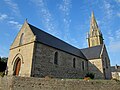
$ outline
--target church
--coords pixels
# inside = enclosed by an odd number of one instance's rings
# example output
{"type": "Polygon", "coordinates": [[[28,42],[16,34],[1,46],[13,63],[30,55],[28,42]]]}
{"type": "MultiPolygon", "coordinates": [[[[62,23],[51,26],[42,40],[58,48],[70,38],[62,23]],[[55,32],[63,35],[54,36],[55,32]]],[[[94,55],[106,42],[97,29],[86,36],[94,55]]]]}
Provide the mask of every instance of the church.
{"type": "Polygon", "coordinates": [[[38,77],[43,78],[50,75],[54,77],[55,78],[84,78],[87,73],[92,73],[95,75],[95,79],[111,79],[110,60],[103,40],[103,36],[99,28],[95,18],[94,13],[92,13],[91,18],[90,26],[90,30],[87,37],[88,43],[88,48],[79,49],[59,39],[54,36],[49,34],[38,28],[30,24],[26,21],[25,21],[15,39],[10,47],[10,51],[8,60],[7,65],[8,76],[12,76],[12,75],[24,77],[38,77]]]}

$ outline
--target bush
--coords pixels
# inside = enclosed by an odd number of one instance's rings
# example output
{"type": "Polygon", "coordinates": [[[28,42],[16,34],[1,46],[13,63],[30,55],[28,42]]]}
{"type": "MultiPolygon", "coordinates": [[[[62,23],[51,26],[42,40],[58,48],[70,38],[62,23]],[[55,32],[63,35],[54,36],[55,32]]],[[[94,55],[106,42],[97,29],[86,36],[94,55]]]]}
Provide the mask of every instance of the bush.
{"type": "Polygon", "coordinates": [[[4,72],[0,72],[0,76],[2,77],[6,74],[4,72]]]}
{"type": "Polygon", "coordinates": [[[87,73],[85,77],[90,77],[88,78],[94,79],[94,74],[92,73],[87,73]]]}
{"type": "Polygon", "coordinates": [[[8,57],[7,59],[7,57],[3,57],[1,58],[0,56],[0,72],[4,72],[6,68],[7,64],[8,57]]]}

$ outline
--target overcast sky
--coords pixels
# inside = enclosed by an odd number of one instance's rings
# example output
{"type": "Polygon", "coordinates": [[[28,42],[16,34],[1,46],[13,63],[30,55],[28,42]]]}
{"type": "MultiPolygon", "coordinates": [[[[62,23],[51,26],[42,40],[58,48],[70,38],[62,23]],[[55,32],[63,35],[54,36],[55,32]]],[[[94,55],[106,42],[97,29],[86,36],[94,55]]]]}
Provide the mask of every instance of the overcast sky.
{"type": "Polygon", "coordinates": [[[90,21],[91,13],[93,10],[100,29],[103,34],[104,40],[105,43],[108,51],[111,63],[111,65],[119,64],[120,66],[120,0],[0,0],[0,56],[4,57],[5,56],[9,56],[9,50],[10,46],[20,29],[26,18],[27,18],[29,23],[53,35],[59,38],[76,47],[80,48],[84,48],[88,47],[86,37],[90,27],[90,21]]]}

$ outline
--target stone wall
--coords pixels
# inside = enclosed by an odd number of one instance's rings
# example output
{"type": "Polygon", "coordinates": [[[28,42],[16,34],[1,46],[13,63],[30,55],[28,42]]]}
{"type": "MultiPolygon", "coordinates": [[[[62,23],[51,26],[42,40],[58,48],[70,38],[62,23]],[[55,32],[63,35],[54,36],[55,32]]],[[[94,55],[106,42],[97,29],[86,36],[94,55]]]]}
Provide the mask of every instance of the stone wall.
{"type": "Polygon", "coordinates": [[[20,58],[21,62],[21,65],[19,75],[22,76],[27,77],[25,76],[29,77],[31,74],[31,69],[32,61],[33,51],[34,43],[30,43],[32,44],[29,44],[19,47],[15,49],[10,50],[10,54],[9,59],[7,64],[8,66],[8,75],[13,75],[14,70],[15,66],[15,61],[16,63],[17,58],[20,58]]]}
{"type": "Polygon", "coordinates": [[[3,78],[2,79],[2,88],[0,90],[120,90],[120,84],[119,80],[118,82],[111,80],[93,80],[87,81],[76,79],[47,79],[47,80],[43,78],[39,78],[25,77],[27,78],[23,77],[5,77],[3,78]]]}
{"type": "Polygon", "coordinates": [[[102,60],[100,59],[91,59],[93,60],[89,60],[88,64],[89,70],[89,72],[94,74],[95,75],[95,79],[104,79],[103,69],[102,64],[102,60]]]}
{"type": "Polygon", "coordinates": [[[105,76],[106,79],[111,79],[112,78],[111,69],[110,61],[107,51],[105,44],[104,47],[103,52],[101,56],[102,60],[102,66],[105,76]]]}
{"type": "Polygon", "coordinates": [[[100,45],[101,43],[100,39],[102,38],[98,37],[93,37],[93,36],[89,38],[89,44],[88,42],[89,46],[90,47],[100,45]]]}
{"type": "Polygon", "coordinates": [[[17,68],[15,67],[15,63],[17,60],[17,58],[20,58],[21,62],[21,65],[19,75],[22,76],[29,77],[31,75],[31,71],[32,61],[33,55],[34,43],[35,37],[29,27],[27,23],[25,22],[18,34],[10,48],[10,51],[8,60],[7,64],[8,68],[8,75],[13,75],[13,72],[16,70],[13,68],[17,68]],[[19,44],[20,42],[21,35],[23,34],[24,32],[22,44],[21,45],[19,44]]]}
{"type": "Polygon", "coordinates": [[[17,35],[12,44],[10,47],[10,49],[21,46],[22,45],[32,42],[35,40],[35,37],[28,24],[28,23],[25,22],[17,35]],[[22,43],[20,46],[20,41],[22,33],[23,35],[24,33],[22,43]]]}
{"type": "Polygon", "coordinates": [[[52,75],[53,77],[60,78],[83,78],[86,74],[88,67],[87,62],[86,60],[71,54],[65,52],[51,47],[40,43],[36,43],[36,48],[35,50],[33,63],[32,76],[37,77],[44,77],[48,75],[52,75]],[[55,64],[54,62],[55,52],[59,53],[58,54],[58,64],[55,64]],[[75,59],[75,67],[73,67],[73,59],[75,59]],[[82,61],[84,61],[84,69],[83,71],[82,65],[82,61]]]}
{"type": "Polygon", "coordinates": [[[88,64],[89,70],[89,72],[91,72],[95,74],[95,78],[98,79],[111,79],[112,77],[111,76],[111,72],[110,65],[111,67],[109,57],[107,53],[107,51],[105,46],[104,44],[104,48],[102,50],[100,55],[101,55],[99,59],[93,59],[89,60],[88,64]]]}
{"type": "Polygon", "coordinates": [[[1,81],[2,77],[0,77],[0,89],[1,90],[2,86],[1,85],[2,84],[1,81]]]}
{"type": "Polygon", "coordinates": [[[115,79],[120,80],[120,72],[118,72],[114,71],[116,72],[112,72],[112,78],[115,79]]]}

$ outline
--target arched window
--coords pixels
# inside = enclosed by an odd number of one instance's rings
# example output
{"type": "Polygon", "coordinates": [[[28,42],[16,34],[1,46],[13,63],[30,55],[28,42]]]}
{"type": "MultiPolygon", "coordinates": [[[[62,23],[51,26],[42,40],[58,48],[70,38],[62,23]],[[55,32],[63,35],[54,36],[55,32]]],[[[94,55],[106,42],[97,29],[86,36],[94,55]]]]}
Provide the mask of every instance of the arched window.
{"type": "Polygon", "coordinates": [[[83,60],[82,62],[82,69],[84,72],[85,68],[85,64],[83,60]]]}
{"type": "Polygon", "coordinates": [[[73,66],[75,69],[76,66],[76,62],[75,64],[76,61],[74,57],[73,62],[73,66]]]}
{"type": "Polygon", "coordinates": [[[105,58],[105,62],[106,68],[108,68],[108,64],[106,56],[105,58]]]}
{"type": "Polygon", "coordinates": [[[23,43],[23,39],[24,33],[22,33],[20,39],[19,45],[22,45],[23,43]]]}
{"type": "Polygon", "coordinates": [[[95,41],[92,39],[92,46],[94,46],[95,41]]]}
{"type": "Polygon", "coordinates": [[[55,52],[54,57],[54,64],[58,65],[58,52],[55,52]]]}
{"type": "Polygon", "coordinates": [[[93,30],[92,32],[92,36],[96,35],[95,34],[93,30]]]}

